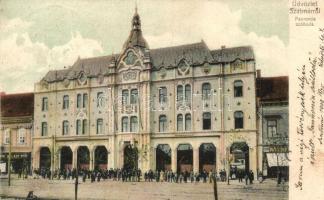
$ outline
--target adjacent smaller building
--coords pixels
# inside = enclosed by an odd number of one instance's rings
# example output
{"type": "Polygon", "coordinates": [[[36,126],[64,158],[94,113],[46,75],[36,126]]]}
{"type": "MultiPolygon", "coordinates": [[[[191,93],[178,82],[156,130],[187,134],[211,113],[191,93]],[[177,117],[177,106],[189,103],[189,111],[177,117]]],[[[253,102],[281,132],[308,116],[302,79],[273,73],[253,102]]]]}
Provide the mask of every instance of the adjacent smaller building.
{"type": "Polygon", "coordinates": [[[0,125],[0,154],[1,172],[8,172],[8,161],[10,138],[11,133],[11,146],[12,158],[11,156],[12,163],[11,168],[13,172],[18,172],[21,170],[27,170],[29,173],[31,169],[32,135],[33,131],[33,125],[34,97],[34,93],[9,94],[7,95],[2,93],[0,96],[0,100],[1,104],[0,108],[1,112],[0,125]]]}
{"type": "Polygon", "coordinates": [[[258,113],[259,123],[258,121],[260,135],[259,136],[259,144],[263,147],[260,153],[262,158],[262,171],[263,175],[272,178],[277,177],[280,171],[284,177],[288,178],[288,155],[289,147],[288,143],[289,133],[289,108],[288,104],[289,100],[289,82],[287,76],[271,77],[260,77],[260,72],[258,72],[257,81],[257,93],[258,113]]]}

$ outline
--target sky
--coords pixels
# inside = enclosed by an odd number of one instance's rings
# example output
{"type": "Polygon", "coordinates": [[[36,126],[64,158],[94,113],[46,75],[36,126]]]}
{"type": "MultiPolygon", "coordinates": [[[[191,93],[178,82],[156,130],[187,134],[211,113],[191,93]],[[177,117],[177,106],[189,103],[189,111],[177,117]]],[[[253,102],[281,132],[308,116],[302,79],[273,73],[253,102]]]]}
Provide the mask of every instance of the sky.
{"type": "MultiPolygon", "coordinates": [[[[106,55],[120,52],[123,44],[129,34],[131,27],[131,21],[135,7],[135,0],[72,0],[68,1],[58,0],[31,0],[27,2],[19,0],[0,0],[0,90],[9,93],[32,92],[34,88],[34,83],[38,82],[49,70],[60,69],[74,64],[78,57],[82,58],[106,55]]],[[[249,45],[253,47],[256,58],[256,67],[261,70],[263,76],[288,75],[287,52],[289,45],[289,25],[287,2],[280,0],[265,1],[261,0],[164,0],[137,0],[138,10],[141,18],[143,34],[151,49],[199,42],[203,39],[210,49],[218,49],[223,45],[230,47],[245,45],[249,45]]]]}

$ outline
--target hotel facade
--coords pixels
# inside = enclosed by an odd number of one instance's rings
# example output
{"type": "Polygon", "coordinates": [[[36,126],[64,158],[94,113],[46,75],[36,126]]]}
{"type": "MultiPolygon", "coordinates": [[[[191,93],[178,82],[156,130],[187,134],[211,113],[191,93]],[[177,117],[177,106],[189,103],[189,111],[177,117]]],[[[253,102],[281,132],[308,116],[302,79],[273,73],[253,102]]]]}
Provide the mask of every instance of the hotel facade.
{"type": "Polygon", "coordinates": [[[91,170],[101,168],[139,168],[143,171],[152,170],[193,171],[229,169],[229,165],[252,171],[256,174],[258,169],[258,145],[256,110],[256,77],[254,50],[248,46],[210,50],[203,40],[197,43],[156,49],[150,49],[142,34],[140,17],[136,11],[132,19],[130,35],[125,42],[120,53],[101,57],[78,59],[73,65],[61,70],[49,71],[41,81],[35,84],[34,98],[34,127],[32,159],[34,169],[47,168],[53,170],[65,168],[86,168],[91,170]]]}

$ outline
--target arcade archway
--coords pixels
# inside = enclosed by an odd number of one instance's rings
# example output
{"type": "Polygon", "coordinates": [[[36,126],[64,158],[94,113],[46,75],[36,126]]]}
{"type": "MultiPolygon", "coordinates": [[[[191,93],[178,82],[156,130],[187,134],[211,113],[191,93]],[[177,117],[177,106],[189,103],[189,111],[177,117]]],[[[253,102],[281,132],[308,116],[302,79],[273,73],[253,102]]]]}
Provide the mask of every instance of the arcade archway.
{"type": "Polygon", "coordinates": [[[63,146],[61,149],[60,154],[60,169],[72,169],[72,162],[73,154],[71,148],[67,146],[63,146]]]}
{"type": "Polygon", "coordinates": [[[137,148],[132,146],[129,144],[130,145],[126,145],[124,149],[124,169],[129,170],[134,169],[138,169],[138,150],[137,148]]]}
{"type": "Polygon", "coordinates": [[[51,167],[51,153],[48,147],[41,147],[40,152],[40,160],[39,165],[40,163],[39,168],[42,169],[50,169],[51,167]]]}
{"type": "Polygon", "coordinates": [[[239,170],[247,172],[248,170],[249,172],[249,148],[246,142],[236,142],[232,144],[230,148],[230,153],[232,158],[231,165],[231,171],[235,172],[239,170]]]}
{"type": "Polygon", "coordinates": [[[96,147],[95,151],[94,168],[97,169],[103,169],[103,170],[107,169],[108,157],[108,152],[105,146],[99,146],[97,147],[96,147]]]}
{"type": "Polygon", "coordinates": [[[167,144],[159,144],[156,149],[156,170],[158,171],[162,171],[171,170],[171,149],[169,145],[167,144]]]}
{"type": "Polygon", "coordinates": [[[189,144],[180,144],[177,149],[177,171],[180,172],[186,172],[184,171],[190,172],[192,169],[193,171],[193,149],[191,145],[189,144]]]}
{"type": "Polygon", "coordinates": [[[90,159],[90,153],[88,147],[84,146],[80,146],[77,151],[77,160],[78,168],[81,169],[89,169],[90,159]]]}
{"type": "Polygon", "coordinates": [[[204,143],[200,145],[199,150],[199,171],[201,172],[205,170],[207,172],[215,170],[216,166],[216,150],[215,146],[211,143],[204,143]]]}

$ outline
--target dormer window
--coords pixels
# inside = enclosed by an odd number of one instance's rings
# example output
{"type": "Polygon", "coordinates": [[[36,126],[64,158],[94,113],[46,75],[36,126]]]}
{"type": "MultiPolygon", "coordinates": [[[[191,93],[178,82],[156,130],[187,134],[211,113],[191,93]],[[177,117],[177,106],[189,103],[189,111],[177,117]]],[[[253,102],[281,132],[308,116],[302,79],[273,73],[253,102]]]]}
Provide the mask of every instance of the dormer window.
{"type": "Polygon", "coordinates": [[[124,60],[124,62],[128,65],[134,65],[135,62],[137,58],[133,51],[129,51],[127,54],[127,55],[124,60]]]}

